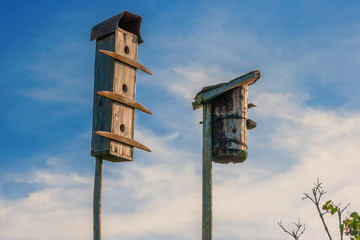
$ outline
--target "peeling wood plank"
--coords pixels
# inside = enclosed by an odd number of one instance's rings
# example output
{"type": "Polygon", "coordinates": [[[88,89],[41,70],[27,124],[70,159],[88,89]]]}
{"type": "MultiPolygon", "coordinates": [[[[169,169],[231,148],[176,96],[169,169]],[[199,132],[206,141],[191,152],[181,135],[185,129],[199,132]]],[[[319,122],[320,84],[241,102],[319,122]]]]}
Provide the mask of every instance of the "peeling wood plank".
{"type": "Polygon", "coordinates": [[[225,93],[209,102],[212,106],[212,127],[213,131],[212,140],[213,161],[217,163],[229,163],[231,162],[236,163],[245,161],[247,157],[247,132],[246,130],[248,106],[248,85],[243,85],[225,93]]]}
{"type": "Polygon", "coordinates": [[[133,147],[128,145],[117,142],[110,139],[101,137],[94,132],[99,131],[111,132],[124,137],[133,139],[134,135],[134,108],[115,102],[110,99],[104,98],[96,94],[99,91],[110,91],[124,96],[135,101],[136,69],[126,64],[116,60],[101,53],[97,50],[104,49],[115,52],[118,54],[122,54],[136,61],[137,57],[137,36],[122,29],[118,28],[116,32],[100,39],[96,40],[95,74],[94,95],[93,130],[91,155],[102,159],[114,162],[129,161],[133,161],[133,147]]]}
{"type": "Polygon", "coordinates": [[[95,157],[99,157],[108,160],[102,156],[109,151],[110,140],[99,136],[95,134],[95,131],[111,131],[112,111],[112,101],[109,99],[103,98],[97,95],[96,92],[104,90],[113,91],[114,67],[114,60],[99,52],[98,53],[98,49],[102,49],[115,50],[115,33],[96,40],[95,62],[94,77],[93,112],[92,134],[91,149],[91,156],[95,157]]]}
{"type": "MultiPolygon", "coordinates": [[[[113,60],[114,68],[113,88],[111,92],[121,95],[135,101],[136,89],[136,69],[124,63],[111,58],[113,60]]],[[[135,113],[134,108],[116,102],[112,102],[112,110],[111,114],[112,118],[111,123],[111,130],[110,132],[129,139],[134,139],[134,121],[135,113]]],[[[137,61],[137,51],[138,45],[137,40],[137,36],[122,29],[118,28],[115,34],[115,47],[114,52],[119,55],[125,56],[133,61],[137,61]]],[[[118,157],[133,160],[133,147],[116,141],[110,141],[110,154],[118,157]]],[[[100,54],[109,59],[109,57],[101,53],[100,54]]]]}

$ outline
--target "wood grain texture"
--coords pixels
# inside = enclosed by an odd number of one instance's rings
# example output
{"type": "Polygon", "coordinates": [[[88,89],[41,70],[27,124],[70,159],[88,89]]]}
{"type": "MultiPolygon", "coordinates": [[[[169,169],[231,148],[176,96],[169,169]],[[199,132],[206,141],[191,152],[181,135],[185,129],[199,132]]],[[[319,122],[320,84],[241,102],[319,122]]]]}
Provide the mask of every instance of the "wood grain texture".
{"type": "Polygon", "coordinates": [[[212,123],[213,133],[212,138],[213,150],[213,161],[219,163],[229,163],[231,162],[236,163],[245,161],[247,156],[247,126],[248,88],[247,85],[235,88],[214,99],[211,101],[212,107],[212,123]]]}
{"type": "Polygon", "coordinates": [[[152,73],[142,65],[139,63],[131,59],[121,55],[114,52],[104,50],[100,50],[98,51],[106,55],[113,57],[113,58],[122,62],[128,65],[143,71],[146,73],[149,73],[147,74],[152,75],[152,73]]]}
{"type": "Polygon", "coordinates": [[[203,103],[207,102],[229,91],[234,88],[241,86],[247,85],[248,86],[255,83],[260,77],[260,71],[256,70],[255,70],[230,81],[226,83],[217,84],[218,87],[212,88],[214,87],[210,86],[204,88],[196,95],[195,100],[192,104],[194,110],[198,109],[198,108],[202,107],[203,103]],[[208,89],[210,90],[205,90],[208,89]]]}
{"type": "MultiPolygon", "coordinates": [[[[114,61],[114,75],[113,92],[121,95],[135,101],[136,85],[136,70],[128,65],[118,61],[114,61]]],[[[112,106],[112,113],[111,132],[120,136],[132,139],[134,138],[134,109],[128,106],[125,106],[119,103],[114,102],[112,106]]],[[[137,60],[137,49],[138,45],[134,38],[137,39],[137,36],[119,28],[115,33],[115,52],[121,55],[125,55],[129,58],[135,61],[137,60]],[[125,50],[127,46],[129,50],[127,54],[125,50]]],[[[133,152],[133,147],[114,141],[110,141],[110,154],[127,159],[132,160],[133,152]]]]}
{"type": "Polygon", "coordinates": [[[94,83],[93,116],[92,132],[91,151],[91,155],[95,157],[99,157],[107,160],[110,156],[104,156],[109,154],[110,140],[102,137],[95,134],[95,131],[111,131],[111,124],[112,102],[111,100],[98,96],[96,92],[105,90],[108,91],[113,91],[114,67],[114,60],[106,55],[102,54],[97,50],[102,49],[115,50],[115,34],[112,34],[105,37],[96,40],[95,61],[94,83]]]}
{"type": "Polygon", "coordinates": [[[203,141],[202,164],[202,181],[203,179],[202,188],[202,240],[212,240],[212,228],[213,224],[212,220],[212,132],[211,103],[205,103],[203,109],[203,141]]]}
{"type": "Polygon", "coordinates": [[[101,131],[96,131],[95,133],[98,135],[108,138],[117,142],[118,142],[134,147],[138,148],[145,151],[151,152],[151,150],[142,144],[131,139],[121,136],[118,135],[113,133],[101,131]]]}
{"type": "Polygon", "coordinates": [[[114,33],[105,37],[98,39],[96,44],[95,67],[94,100],[93,126],[92,145],[91,155],[106,160],[114,162],[129,161],[133,161],[133,147],[125,144],[123,144],[95,134],[96,131],[101,131],[110,132],[126,138],[134,139],[134,108],[122,104],[95,94],[100,91],[106,91],[113,92],[129,99],[135,102],[136,76],[136,69],[111,57],[99,52],[99,50],[104,50],[111,51],[124,56],[135,61],[137,60],[138,37],[119,28],[114,33]]]}
{"type": "Polygon", "coordinates": [[[102,182],[102,178],[103,160],[98,158],[96,158],[95,167],[94,189],[93,198],[93,239],[96,240],[101,240],[101,202],[102,182]]]}
{"type": "Polygon", "coordinates": [[[118,102],[126,105],[132,107],[149,114],[152,114],[152,112],[144,106],[137,102],[133,100],[116,93],[108,91],[100,91],[96,93],[99,94],[97,95],[103,96],[118,102]]]}

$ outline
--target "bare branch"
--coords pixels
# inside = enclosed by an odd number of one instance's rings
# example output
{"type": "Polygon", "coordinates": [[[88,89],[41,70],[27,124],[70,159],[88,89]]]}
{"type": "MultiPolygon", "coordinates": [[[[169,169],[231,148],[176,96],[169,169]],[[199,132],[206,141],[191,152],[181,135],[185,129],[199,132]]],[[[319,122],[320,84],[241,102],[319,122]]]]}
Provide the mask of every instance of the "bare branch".
{"type": "Polygon", "coordinates": [[[296,240],[299,240],[300,236],[305,232],[305,224],[301,224],[300,219],[299,217],[298,219],[298,223],[293,222],[293,223],[296,227],[296,229],[293,229],[291,232],[286,229],[285,228],[282,224],[281,219],[278,223],[278,225],[282,228],[284,232],[288,234],[296,240]]]}
{"type": "Polygon", "coordinates": [[[310,196],[306,193],[304,193],[305,198],[304,196],[302,199],[302,200],[309,199],[315,204],[316,204],[315,200],[310,196]]]}
{"type": "Polygon", "coordinates": [[[339,227],[340,235],[340,239],[343,240],[343,235],[342,220],[342,214],[346,208],[350,205],[350,203],[345,206],[341,211],[340,207],[341,203],[337,205],[336,206],[338,210],[337,209],[338,217],[339,227]]]}
{"type": "Polygon", "coordinates": [[[325,230],[330,240],[332,240],[329,230],[324,219],[323,215],[327,213],[327,210],[326,212],[322,212],[320,206],[320,201],[322,196],[326,194],[326,190],[325,192],[322,188],[322,182],[319,181],[319,178],[317,178],[317,182],[315,184],[314,182],[314,187],[312,189],[313,196],[312,198],[309,194],[305,193],[304,194],[305,197],[301,198],[304,200],[305,199],[310,199],[314,204],[315,205],[320,217],[323,224],[325,230]]]}
{"type": "Polygon", "coordinates": [[[293,223],[297,228],[295,235],[299,238],[305,231],[305,224],[301,224],[300,219],[299,217],[298,219],[298,223],[294,223],[293,221],[293,223]],[[303,230],[302,231],[301,229],[303,226],[303,230]],[[301,230],[300,234],[299,232],[301,230]]]}
{"type": "MultiPolygon", "coordinates": [[[[350,204],[349,202],[341,211],[342,214],[350,204]]],[[[339,205],[340,205],[340,204],[339,203],[339,205]]]]}
{"type": "MultiPolygon", "coordinates": [[[[342,209],[340,208],[341,204],[336,205],[333,201],[329,200],[325,204],[321,205],[321,199],[327,192],[323,189],[322,184],[318,177],[317,180],[314,184],[313,188],[311,189],[312,194],[307,193],[303,193],[302,200],[308,199],[313,202],[318,212],[320,218],[323,224],[325,231],[328,236],[329,240],[332,240],[332,238],[327,225],[323,216],[330,212],[331,216],[337,212],[338,216],[340,235],[340,240],[344,240],[343,239],[344,228],[342,218],[342,213],[347,209],[350,204],[348,204],[342,209]]],[[[297,223],[293,222],[296,228],[291,231],[291,232],[284,228],[281,221],[277,223],[284,231],[296,240],[298,240],[300,236],[304,233],[305,229],[305,224],[301,224],[299,218],[297,223]]],[[[345,234],[347,234],[346,232],[345,230],[345,234]]]]}

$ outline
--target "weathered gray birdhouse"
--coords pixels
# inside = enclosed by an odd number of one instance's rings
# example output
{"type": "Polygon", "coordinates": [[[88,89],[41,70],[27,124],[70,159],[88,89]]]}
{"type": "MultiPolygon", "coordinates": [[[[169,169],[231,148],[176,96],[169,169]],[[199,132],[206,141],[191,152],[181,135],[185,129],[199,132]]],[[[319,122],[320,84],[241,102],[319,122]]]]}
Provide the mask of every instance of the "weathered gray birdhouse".
{"type": "MultiPolygon", "coordinates": [[[[205,87],[196,95],[195,100],[192,104],[194,110],[206,105],[203,109],[204,138],[211,138],[211,146],[204,146],[204,151],[211,150],[211,160],[218,163],[236,163],[245,161],[248,155],[247,148],[247,129],[251,129],[256,127],[256,123],[248,118],[248,109],[256,105],[248,103],[248,86],[256,82],[260,77],[260,72],[256,70],[225,83],[221,83],[216,85],[205,87]]],[[[204,143],[209,142],[205,139],[204,143]]]]}
{"type": "Polygon", "coordinates": [[[133,146],[150,152],[148,148],[134,140],[134,110],[135,108],[147,113],[152,114],[147,108],[135,101],[136,85],[136,74],[138,69],[151,74],[146,68],[137,62],[137,53],[138,45],[143,42],[140,33],[141,17],[132,13],[126,11],[93,27],[92,29],[90,41],[96,40],[95,68],[94,85],[93,116],[93,123],[91,149],[91,155],[98,158],[114,162],[129,161],[133,161],[133,146]]]}

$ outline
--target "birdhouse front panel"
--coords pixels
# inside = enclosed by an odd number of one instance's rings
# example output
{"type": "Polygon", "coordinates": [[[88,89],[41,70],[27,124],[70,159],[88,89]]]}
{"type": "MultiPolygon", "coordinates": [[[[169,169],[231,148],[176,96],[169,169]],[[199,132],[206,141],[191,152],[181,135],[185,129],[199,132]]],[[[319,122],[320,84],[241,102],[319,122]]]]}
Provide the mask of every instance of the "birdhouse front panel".
{"type": "Polygon", "coordinates": [[[95,71],[94,104],[93,123],[92,156],[99,157],[113,162],[126,161],[131,161],[133,154],[133,146],[116,141],[108,137],[101,136],[95,133],[98,131],[109,133],[128,139],[134,139],[134,108],[119,102],[115,101],[104,95],[99,95],[99,92],[103,92],[135,101],[136,77],[136,68],[116,59],[119,55],[136,62],[137,58],[138,36],[119,28],[115,32],[102,38],[96,40],[95,71]],[[109,55],[114,53],[118,55],[115,56],[109,55]]]}
{"type": "MultiPolygon", "coordinates": [[[[113,92],[133,100],[135,100],[136,86],[136,69],[122,62],[114,60],[114,75],[113,92]]],[[[130,139],[134,139],[134,108],[117,102],[114,102],[112,106],[112,119],[111,132],[130,139]]],[[[137,60],[137,49],[138,45],[137,40],[137,36],[119,28],[115,33],[115,53],[122,55],[135,61],[137,60]]],[[[132,160],[133,152],[133,147],[112,140],[110,143],[110,154],[113,155],[130,160],[132,160]]]]}
{"type": "Polygon", "coordinates": [[[220,96],[215,98],[211,101],[212,107],[212,161],[219,163],[225,163],[234,162],[232,163],[243,162],[247,157],[247,133],[246,129],[247,115],[247,98],[248,100],[247,91],[248,88],[245,84],[244,86],[237,87],[227,92],[220,96]]]}

